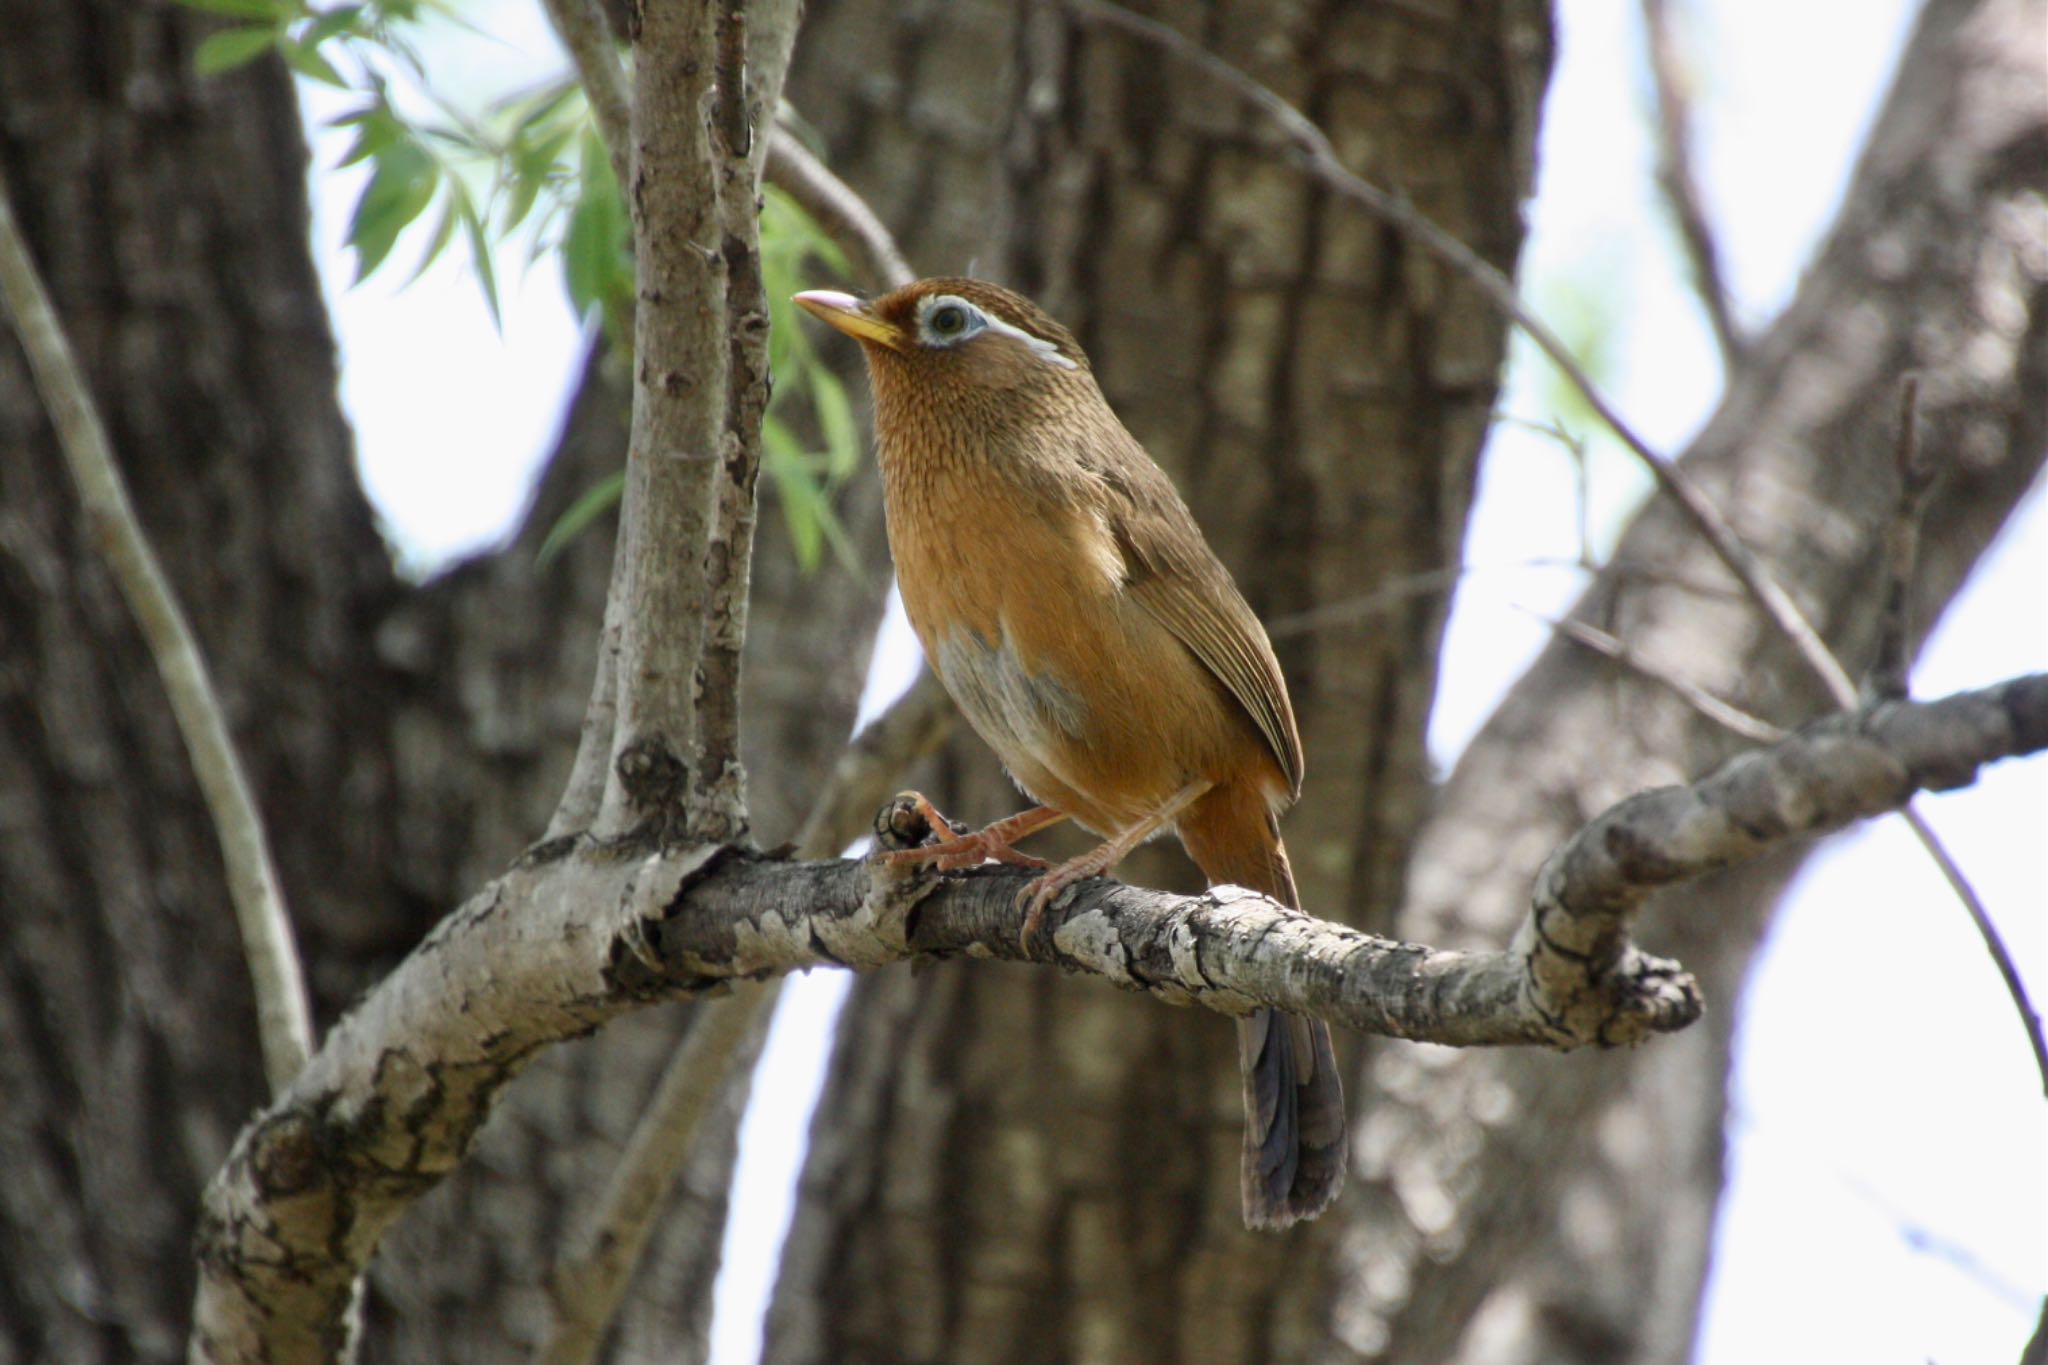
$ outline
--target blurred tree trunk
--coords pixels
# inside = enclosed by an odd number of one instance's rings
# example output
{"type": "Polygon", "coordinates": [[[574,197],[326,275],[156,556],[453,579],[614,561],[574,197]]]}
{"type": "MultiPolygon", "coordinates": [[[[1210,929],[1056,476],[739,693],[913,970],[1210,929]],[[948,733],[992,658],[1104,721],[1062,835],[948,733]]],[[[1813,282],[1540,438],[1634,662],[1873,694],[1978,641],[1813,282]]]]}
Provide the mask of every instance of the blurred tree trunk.
{"type": "MultiPolygon", "coordinates": [[[[305,141],[289,77],[268,60],[215,79],[191,74],[193,48],[218,23],[167,4],[0,2],[0,170],[102,410],[144,521],[205,647],[273,838],[324,1025],[444,913],[543,830],[567,768],[588,694],[611,550],[609,525],[596,526],[544,571],[532,552],[560,510],[623,457],[625,396],[594,361],[524,528],[512,543],[416,588],[397,579],[358,483],[336,394],[336,358],[308,248],[305,141]]],[[[196,1195],[263,1092],[245,973],[210,826],[150,661],[88,538],[38,397],[10,333],[0,337],[0,825],[0,1342],[0,1361],[182,1360],[192,1278],[190,1236],[196,1195]]],[[[558,1051],[512,1090],[473,1162],[406,1222],[375,1271],[368,1359],[511,1358],[542,1328],[540,1287],[568,1219],[615,1156],[689,1014],[674,1009],[558,1051]]],[[[771,844],[795,832],[811,778],[846,738],[885,581],[877,495],[864,484],[841,510],[869,572],[799,575],[766,484],[747,697],[757,830],[771,844]]],[[[667,1217],[620,1336],[649,1357],[701,1353],[743,1075],[667,1217]]]]}
{"type": "MultiPolygon", "coordinates": [[[[1423,743],[1448,595],[1405,595],[1361,628],[1288,631],[1287,619],[1455,561],[1505,349],[1501,319],[1381,226],[1330,200],[1274,152],[1264,129],[1216,85],[1125,37],[1075,27],[1057,7],[977,1],[909,8],[864,0],[812,5],[791,81],[794,100],[825,135],[832,161],[908,239],[928,273],[974,268],[1029,292],[1080,335],[1114,406],[1177,483],[1276,638],[1310,755],[1304,798],[1285,826],[1307,904],[1385,926],[1430,783],[1423,743]]],[[[1247,1235],[1238,1215],[1239,1078],[1229,1021],[1172,1011],[1048,973],[975,963],[860,981],[841,1032],[771,1320],[770,1359],[785,1361],[1235,1361],[1302,1356],[1321,1333],[1338,1224],[1331,1218],[1280,1237],[1247,1235]]],[[[1355,168],[1393,186],[1504,270],[1514,266],[1551,43],[1546,5],[1472,2],[1442,14],[1407,7],[1243,1],[1145,7],[1267,81],[1322,125],[1355,168]]],[[[980,820],[1016,806],[987,751],[969,735],[956,745],[930,789],[955,816],[980,820]]],[[[1125,865],[1134,882],[1192,884],[1192,868],[1162,848],[1125,865]]]]}
{"type": "MultiPolygon", "coordinates": [[[[842,168],[885,214],[949,246],[932,269],[980,257],[1077,326],[1125,420],[1171,470],[1275,634],[1303,717],[1310,781],[1287,826],[1309,907],[1434,943],[1505,942],[1541,857],[1579,822],[1631,790],[1701,772],[1731,746],[1663,692],[1558,645],[1524,681],[1444,791],[1431,791],[1421,751],[1444,601],[1410,597],[1367,621],[1296,635],[1288,617],[1455,563],[1502,342],[1499,325],[1438,271],[1262,152],[1229,99],[1144,49],[1065,27],[1056,12],[988,5],[898,8],[842,0],[816,7],[792,86],[842,168]]],[[[1351,1088],[1360,1125],[1354,1186],[1333,1217],[1277,1240],[1239,1231],[1234,1187],[1237,1099],[1227,1029],[1035,973],[970,966],[861,983],[839,1043],[770,1325],[772,1361],[1682,1360],[1689,1352],[1721,1176],[1721,1116],[1735,992],[1794,856],[1689,891],[1685,916],[1645,936],[1701,973],[1718,1007],[1707,1026],[1626,1057],[1468,1054],[1381,1043],[1351,1088]]],[[[2040,467],[2045,373],[2038,188],[2047,136],[2019,55],[2040,50],[2039,15],[2023,3],[1935,0],[1825,258],[1690,453],[1689,464],[1856,668],[1869,658],[1899,373],[1924,372],[1923,411],[1950,471],[1929,513],[1918,623],[1929,624],[2040,467]]],[[[1513,263],[1549,41],[1541,6],[1312,7],[1246,2],[1145,7],[1272,84],[1323,125],[1354,168],[1398,190],[1499,264],[1513,263]]],[[[1666,504],[1649,507],[1581,611],[1736,702],[1791,724],[1827,703],[1666,504]]],[[[1015,803],[969,740],[935,779],[937,794],[977,818],[1015,803]]]]}

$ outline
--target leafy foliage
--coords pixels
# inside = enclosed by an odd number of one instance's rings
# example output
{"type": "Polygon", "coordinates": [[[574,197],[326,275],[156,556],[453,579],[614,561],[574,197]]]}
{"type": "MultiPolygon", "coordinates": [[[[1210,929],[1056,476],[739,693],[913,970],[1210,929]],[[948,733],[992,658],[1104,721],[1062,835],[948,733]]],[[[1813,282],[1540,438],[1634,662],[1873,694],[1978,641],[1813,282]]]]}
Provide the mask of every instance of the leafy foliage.
{"type": "MultiPolygon", "coordinates": [[[[582,317],[597,316],[614,345],[631,346],[634,282],[631,220],[611,163],[579,85],[567,74],[468,114],[438,95],[413,31],[424,16],[461,20],[442,0],[368,0],[319,9],[303,0],[182,0],[186,5],[234,21],[205,38],[194,51],[194,67],[204,75],[230,71],[275,51],[297,74],[361,97],[330,126],[351,129],[353,141],[337,168],[367,163],[369,173],[351,216],[345,244],[355,253],[357,283],[384,266],[403,237],[432,221],[410,279],[417,279],[460,238],[494,321],[502,326],[495,255],[520,239],[528,261],[554,254],[571,304],[582,317]],[[408,112],[420,104],[435,111],[429,119],[408,112]]],[[[762,432],[764,467],[774,481],[800,564],[815,569],[828,545],[851,567],[848,540],[833,511],[833,494],[859,464],[860,440],[842,384],[813,352],[788,297],[823,273],[848,274],[844,257],[793,201],[771,189],[764,198],[761,257],[771,312],[771,370],[776,381],[762,432]]],[[[608,477],[581,495],[545,536],[539,555],[544,562],[617,501],[623,480],[608,477]]]]}

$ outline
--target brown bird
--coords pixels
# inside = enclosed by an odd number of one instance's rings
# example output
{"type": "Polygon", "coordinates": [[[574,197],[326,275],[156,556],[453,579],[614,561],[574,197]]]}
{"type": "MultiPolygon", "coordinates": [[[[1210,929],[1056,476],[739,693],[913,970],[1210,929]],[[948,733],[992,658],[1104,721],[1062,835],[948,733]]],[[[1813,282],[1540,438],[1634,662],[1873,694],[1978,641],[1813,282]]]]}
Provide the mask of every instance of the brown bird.
{"type": "MultiPolygon", "coordinates": [[[[868,302],[834,290],[798,293],[796,303],[863,345],[871,379],[889,536],[901,597],[933,671],[1036,807],[980,831],[893,856],[952,869],[995,859],[1044,866],[1010,847],[1024,835],[1068,817],[1107,840],[1096,850],[1048,872],[1028,887],[1027,941],[1054,895],[1077,880],[1107,871],[1143,840],[1171,827],[1211,884],[1239,883],[1294,907],[1298,896],[1275,817],[1298,795],[1304,761],[1289,698],[1268,638],[1168,479],[1111,411],[1074,336],[1025,298],[982,280],[927,278],[868,302]]],[[[1344,1173],[1344,1107],[1328,1029],[1322,1022],[1261,1009],[1238,1026],[1247,1126],[1241,1174],[1246,1225],[1277,1229],[1320,1213],[1338,1193],[1344,1173]]]]}

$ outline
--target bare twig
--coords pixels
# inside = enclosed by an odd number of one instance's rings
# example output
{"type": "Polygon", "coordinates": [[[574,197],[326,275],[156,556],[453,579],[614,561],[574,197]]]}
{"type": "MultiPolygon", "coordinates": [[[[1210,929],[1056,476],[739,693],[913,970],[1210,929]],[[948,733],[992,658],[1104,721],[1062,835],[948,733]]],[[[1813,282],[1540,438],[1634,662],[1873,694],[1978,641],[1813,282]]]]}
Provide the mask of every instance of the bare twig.
{"type": "Polygon", "coordinates": [[[1883,544],[1886,578],[1877,651],[1866,691],[1882,700],[1907,696],[1911,654],[1910,595],[1918,560],[1921,513],[1933,477],[1933,469],[1920,459],[1918,437],[1918,375],[1908,373],[1900,381],[1899,428],[1895,450],[1900,492],[1883,544]]]}
{"type": "MultiPolygon", "coordinates": [[[[1918,428],[1919,378],[1910,372],[1900,380],[1898,430],[1894,456],[1901,489],[1883,544],[1886,574],[1877,653],[1866,690],[1873,700],[1901,700],[1908,695],[1911,651],[1910,595],[1917,567],[1922,511],[1936,471],[1921,458],[1918,428]]],[[[2048,1037],[2044,1037],[2042,1020],[2008,948],[1980,895],[1932,826],[1918,810],[1909,805],[1900,813],[1959,901],[1985,945],[2018,1016],[2032,1052],[2044,1095],[2048,1095],[2048,1037]]]]}
{"type": "Polygon", "coordinates": [[[1620,638],[1576,618],[1545,621],[1553,631],[1592,651],[1617,662],[1650,681],[1669,690],[1709,721],[1749,741],[1765,744],[1775,743],[1784,738],[1785,730],[1724,701],[1684,677],[1649,662],[1620,638]]]}
{"type": "Polygon", "coordinates": [[[1734,319],[1717,240],[1707,215],[1694,171],[1692,152],[1691,84],[1671,21],[1668,0],[1641,0],[1647,55],[1657,106],[1656,129],[1658,148],[1657,180],[1673,216],[1693,277],[1693,282],[1718,343],[1725,369],[1732,373],[1743,361],[1749,343],[1734,319]]]}
{"type": "Polygon", "coordinates": [[[2044,1039],[2042,1021],[2005,942],[1978,893],[1943,842],[1918,810],[1909,805],[1900,812],[1967,912],[1993,960],[2018,1015],[2032,1052],[2044,1095],[2048,1097],[2048,1039],[2044,1039]]]}
{"type": "Polygon", "coordinates": [[[810,810],[796,840],[799,857],[826,858],[837,854],[868,833],[872,814],[900,783],[906,767],[937,748],[951,732],[958,717],[950,698],[929,668],[922,668],[912,686],[853,740],[841,757],[810,810]]]}
{"type": "Polygon", "coordinates": [[[228,886],[253,984],[266,1077],[273,1091],[281,1093],[303,1066],[313,1046],[310,1012],[293,933],[264,830],[198,643],[136,516],[100,416],[17,222],[4,181],[0,181],[0,290],[77,487],[89,539],[105,558],[134,616],[166,689],[169,701],[220,842],[228,886]]]}
{"type": "Polygon", "coordinates": [[[789,130],[778,125],[772,132],[767,175],[770,182],[788,194],[847,255],[863,287],[892,289],[912,282],[917,276],[885,225],[865,200],[808,150],[789,130]]]}
{"type": "Polygon", "coordinates": [[[595,1358],[646,1245],[656,1219],[704,1121],[715,1106],[735,1056],[757,1053],[780,981],[766,983],[742,982],[728,998],[705,1002],[662,1075],[596,1207],[582,1223],[558,1263],[549,1288],[556,1320],[537,1359],[547,1365],[580,1365],[595,1358]]]}
{"type": "Polygon", "coordinates": [[[573,63],[600,136],[606,148],[617,184],[628,193],[632,184],[630,102],[625,69],[610,28],[596,0],[544,0],[548,15],[573,63]]]}

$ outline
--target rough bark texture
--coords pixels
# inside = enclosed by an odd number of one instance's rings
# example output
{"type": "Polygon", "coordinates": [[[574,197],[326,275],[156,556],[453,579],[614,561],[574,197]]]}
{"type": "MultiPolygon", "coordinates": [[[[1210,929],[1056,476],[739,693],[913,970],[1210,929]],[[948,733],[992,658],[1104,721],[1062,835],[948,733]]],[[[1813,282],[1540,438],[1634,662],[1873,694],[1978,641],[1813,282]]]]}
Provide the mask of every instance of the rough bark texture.
{"type": "MultiPolygon", "coordinates": [[[[1454,559],[1504,347],[1499,319],[1377,226],[1327,199],[1272,154],[1261,130],[1220,94],[1126,39],[1074,29],[1055,7],[986,2],[911,7],[838,0],[813,6],[792,76],[792,98],[828,139],[831,163],[873,202],[927,273],[972,268],[1025,290],[1077,331],[1125,422],[1175,477],[1255,607],[1271,622],[1454,559]]],[[[1237,1212],[1238,1080],[1228,1027],[1050,975],[976,964],[860,982],[840,1039],[771,1322],[770,1358],[780,1361],[1244,1360],[1300,1354],[1317,1334],[1332,1223],[1275,1238],[1246,1234],[1237,1212]]],[[[1541,4],[1468,3],[1446,9],[1270,2],[1145,7],[1250,67],[1322,122],[1355,168],[1398,187],[1498,265],[1513,268],[1550,38],[1541,4]]],[[[1412,826],[1428,798],[1422,741],[1446,599],[1422,596],[1359,628],[1278,637],[1309,755],[1306,792],[1285,829],[1308,905],[1358,907],[1369,928],[1386,926],[1412,826]]],[[[956,817],[982,819],[1016,807],[985,748],[966,737],[928,788],[956,817]]],[[[1126,863],[1133,882],[1191,885],[1178,853],[1126,863]]]]}
{"type": "MultiPolygon", "coordinates": [[[[626,402],[617,384],[587,383],[520,540],[415,589],[397,579],[357,484],[335,392],[335,356],[306,244],[305,146],[288,77],[268,61],[213,80],[191,75],[193,48],[217,23],[170,4],[0,2],[0,157],[26,232],[103,409],[138,506],[207,650],[272,834],[324,1023],[545,827],[578,733],[610,560],[609,528],[594,529],[544,572],[533,565],[534,544],[567,502],[618,462],[626,402]]],[[[182,1360],[190,1308],[192,1219],[198,1191],[263,1093],[248,992],[213,838],[149,660],[76,518],[76,503],[12,337],[0,334],[0,716],[0,1167],[0,1361],[182,1360]]],[[[369,1359],[501,1358],[532,1338],[534,1296],[570,1210],[615,1153],[684,1021],[669,1012],[560,1051],[511,1092],[476,1161],[402,1228],[372,1290],[369,1359]]],[[[765,507],[747,678],[747,746],[757,828],[769,842],[788,837],[849,726],[883,579],[799,575],[772,501],[765,507]]],[[[656,1356],[700,1353],[739,1091],[669,1212],[622,1334],[656,1356]]],[[[877,499],[843,509],[857,543],[878,547],[877,499]]]]}
{"type": "MultiPolygon", "coordinates": [[[[397,589],[348,463],[348,435],[334,402],[334,356],[307,252],[302,155],[290,85],[272,69],[203,84],[186,75],[201,24],[154,6],[6,4],[0,10],[0,153],[22,223],[100,403],[145,524],[190,611],[264,811],[325,1006],[424,919],[415,891],[389,874],[401,844],[389,747],[351,742],[376,723],[367,699],[393,684],[366,635],[397,589]]],[[[262,1089],[246,981],[211,830],[149,658],[76,516],[76,501],[11,334],[0,343],[0,670],[0,1166],[0,1360],[178,1358],[190,1291],[189,1232],[196,1193],[262,1089]]]]}

